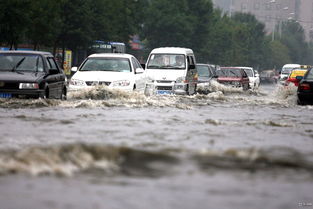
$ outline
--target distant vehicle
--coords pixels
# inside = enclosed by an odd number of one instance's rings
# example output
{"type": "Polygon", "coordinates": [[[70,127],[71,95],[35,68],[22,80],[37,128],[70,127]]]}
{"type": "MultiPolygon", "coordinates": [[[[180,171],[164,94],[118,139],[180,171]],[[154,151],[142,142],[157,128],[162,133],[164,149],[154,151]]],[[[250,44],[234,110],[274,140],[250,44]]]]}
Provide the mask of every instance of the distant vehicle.
{"type": "Polygon", "coordinates": [[[87,54],[102,53],[125,53],[126,51],[126,47],[124,43],[118,42],[108,42],[97,40],[98,41],[94,41],[92,45],[89,49],[89,53],[87,54]]]}
{"type": "Polygon", "coordinates": [[[297,91],[297,95],[298,99],[297,102],[299,105],[312,104],[313,104],[313,71],[311,67],[306,73],[304,76],[297,76],[296,79],[299,80],[298,90],[297,91]]]}
{"type": "Polygon", "coordinates": [[[198,80],[197,89],[198,93],[202,93],[207,94],[209,93],[209,88],[211,84],[210,85],[211,80],[215,77],[215,67],[209,64],[197,64],[196,66],[198,74],[198,80]]]}
{"type": "Polygon", "coordinates": [[[299,79],[298,81],[297,76],[302,76],[302,78],[310,67],[311,69],[311,66],[305,65],[301,65],[301,67],[299,68],[294,68],[289,75],[286,81],[285,80],[285,84],[286,86],[290,84],[290,83],[294,83],[296,87],[299,83],[299,79]]]}
{"type": "Polygon", "coordinates": [[[2,51],[0,54],[0,98],[10,98],[14,97],[31,98],[45,98],[66,99],[67,93],[67,86],[66,77],[62,69],[57,64],[52,54],[48,52],[30,51],[2,51]]]}
{"type": "Polygon", "coordinates": [[[247,90],[250,88],[249,85],[249,78],[245,71],[241,68],[231,67],[221,67],[221,69],[217,71],[217,77],[218,75],[217,81],[222,84],[227,85],[238,88],[243,88],[243,90],[247,90]]]}
{"type": "Polygon", "coordinates": [[[77,90],[89,88],[99,85],[104,85],[110,88],[114,88],[119,89],[130,91],[137,89],[143,89],[145,84],[144,77],[144,70],[137,59],[133,56],[129,54],[122,54],[105,53],[101,54],[93,54],[87,57],[84,61],[79,68],[75,67],[72,68],[72,71],[75,72],[70,81],[69,90],[77,90]]]}
{"type": "Polygon", "coordinates": [[[260,72],[260,82],[263,83],[267,83],[276,84],[278,81],[278,76],[276,75],[276,71],[274,70],[264,70],[260,72]]]}
{"type": "Polygon", "coordinates": [[[175,47],[164,47],[162,48],[157,48],[151,51],[146,66],[146,76],[148,80],[145,93],[147,95],[150,89],[155,89],[157,94],[186,94],[190,95],[196,93],[197,83],[198,76],[196,68],[196,62],[194,54],[191,49],[175,47]]]}
{"type": "Polygon", "coordinates": [[[281,84],[284,84],[285,81],[288,77],[291,72],[294,68],[300,68],[300,64],[287,64],[283,66],[281,71],[280,73],[279,80],[281,84]]]}
{"type": "Polygon", "coordinates": [[[260,77],[258,71],[255,70],[251,67],[237,67],[243,69],[245,71],[249,78],[249,86],[251,89],[255,89],[259,88],[260,84],[260,77]]]}

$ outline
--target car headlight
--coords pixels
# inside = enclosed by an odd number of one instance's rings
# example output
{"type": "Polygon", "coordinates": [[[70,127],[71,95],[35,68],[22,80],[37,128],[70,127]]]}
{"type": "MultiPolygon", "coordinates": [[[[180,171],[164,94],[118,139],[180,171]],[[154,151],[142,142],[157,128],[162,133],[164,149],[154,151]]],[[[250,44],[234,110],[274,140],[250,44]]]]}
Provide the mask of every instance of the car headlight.
{"type": "Polygon", "coordinates": [[[39,89],[39,87],[38,83],[20,83],[19,85],[19,89],[39,89]]]}
{"type": "Polygon", "coordinates": [[[70,81],[70,85],[79,86],[85,86],[86,84],[84,81],[75,79],[71,79],[70,81]]]}
{"type": "Polygon", "coordinates": [[[176,79],[176,83],[187,83],[185,79],[185,77],[179,77],[176,79]]]}
{"type": "Polygon", "coordinates": [[[130,81],[128,80],[119,80],[121,81],[116,81],[112,82],[112,86],[114,87],[121,86],[129,86],[130,85],[130,81]]]}

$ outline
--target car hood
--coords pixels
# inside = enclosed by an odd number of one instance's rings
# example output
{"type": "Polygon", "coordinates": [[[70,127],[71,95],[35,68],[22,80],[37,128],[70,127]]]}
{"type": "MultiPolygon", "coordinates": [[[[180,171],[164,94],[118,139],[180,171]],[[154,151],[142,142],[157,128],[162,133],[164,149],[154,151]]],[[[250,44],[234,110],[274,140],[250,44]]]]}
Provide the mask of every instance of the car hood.
{"type": "Polygon", "coordinates": [[[177,80],[177,78],[181,77],[186,76],[186,70],[174,70],[164,69],[160,70],[154,69],[147,69],[145,72],[146,79],[147,78],[153,80],[162,80],[173,81],[177,80]]]}
{"type": "Polygon", "coordinates": [[[107,72],[101,71],[78,71],[73,75],[72,79],[75,79],[85,81],[106,81],[110,82],[120,80],[130,80],[134,78],[132,73],[128,72],[117,72],[105,71],[107,72]]]}
{"type": "Polygon", "coordinates": [[[199,76],[198,79],[198,83],[207,82],[208,82],[213,78],[211,77],[207,77],[199,76]]]}
{"type": "Polygon", "coordinates": [[[0,80],[3,81],[10,81],[27,82],[35,82],[42,78],[45,74],[46,73],[40,72],[30,72],[12,71],[4,71],[0,72],[0,80]]]}

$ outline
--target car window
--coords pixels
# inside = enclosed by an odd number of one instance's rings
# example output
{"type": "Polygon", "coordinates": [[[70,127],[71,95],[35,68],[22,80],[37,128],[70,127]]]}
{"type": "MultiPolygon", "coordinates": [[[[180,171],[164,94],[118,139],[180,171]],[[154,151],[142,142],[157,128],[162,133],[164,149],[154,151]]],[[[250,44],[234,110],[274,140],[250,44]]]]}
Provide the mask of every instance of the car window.
{"type": "Polygon", "coordinates": [[[245,71],[242,71],[241,73],[241,69],[229,68],[223,68],[225,69],[218,70],[217,73],[218,76],[227,77],[243,77],[243,76],[242,72],[244,73],[245,76],[247,77],[247,76],[244,72],[245,71]]]}
{"type": "Polygon", "coordinates": [[[209,66],[203,65],[197,65],[197,71],[199,76],[202,77],[208,77],[212,76],[212,74],[209,68],[209,66]]]}
{"type": "Polygon", "coordinates": [[[39,72],[43,72],[44,71],[44,67],[42,57],[39,56],[37,60],[37,68],[39,72]]]}
{"type": "Polygon", "coordinates": [[[244,69],[244,70],[248,77],[253,77],[253,73],[251,69],[244,69]]]}
{"type": "Polygon", "coordinates": [[[26,54],[1,54],[0,57],[0,70],[7,70],[26,71],[35,71],[39,70],[37,67],[38,61],[40,58],[40,56],[38,55],[26,54]]]}
{"type": "Polygon", "coordinates": [[[313,70],[312,69],[310,70],[309,71],[306,76],[306,79],[312,80],[313,78],[313,70]]]}
{"type": "Polygon", "coordinates": [[[132,57],[131,61],[132,59],[132,63],[134,67],[134,69],[141,68],[142,68],[138,61],[133,57],[132,57]]]}
{"type": "Polygon", "coordinates": [[[55,61],[52,57],[48,57],[47,60],[47,64],[49,69],[58,69],[57,65],[55,61]]]}
{"type": "Polygon", "coordinates": [[[81,67],[80,71],[106,71],[125,72],[131,72],[131,68],[130,63],[128,58],[114,58],[107,57],[109,58],[89,58],[84,62],[82,67],[81,67]]]}
{"type": "Polygon", "coordinates": [[[149,59],[147,66],[148,69],[184,69],[186,68],[186,64],[185,55],[181,54],[152,54],[149,59]]]}

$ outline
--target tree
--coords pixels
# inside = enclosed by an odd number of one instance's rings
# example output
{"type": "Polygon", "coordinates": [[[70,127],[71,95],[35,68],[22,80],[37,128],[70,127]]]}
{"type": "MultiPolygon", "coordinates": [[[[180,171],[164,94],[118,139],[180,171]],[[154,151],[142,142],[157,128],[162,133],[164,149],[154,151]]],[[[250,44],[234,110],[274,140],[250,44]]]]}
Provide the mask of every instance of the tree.
{"type": "Polygon", "coordinates": [[[0,41],[5,43],[9,45],[11,50],[12,49],[16,49],[19,41],[24,38],[25,34],[25,32],[30,23],[29,15],[29,11],[31,0],[26,0],[22,1],[18,0],[11,0],[9,1],[0,1],[0,6],[1,10],[0,11],[1,15],[0,16],[0,41]]]}
{"type": "Polygon", "coordinates": [[[60,32],[61,19],[60,14],[60,0],[51,1],[49,0],[40,0],[38,1],[33,1],[30,7],[30,11],[29,15],[31,20],[31,24],[27,28],[26,34],[28,39],[33,45],[34,50],[39,49],[39,44],[44,46],[49,47],[55,46],[58,35],[60,32]]]}

